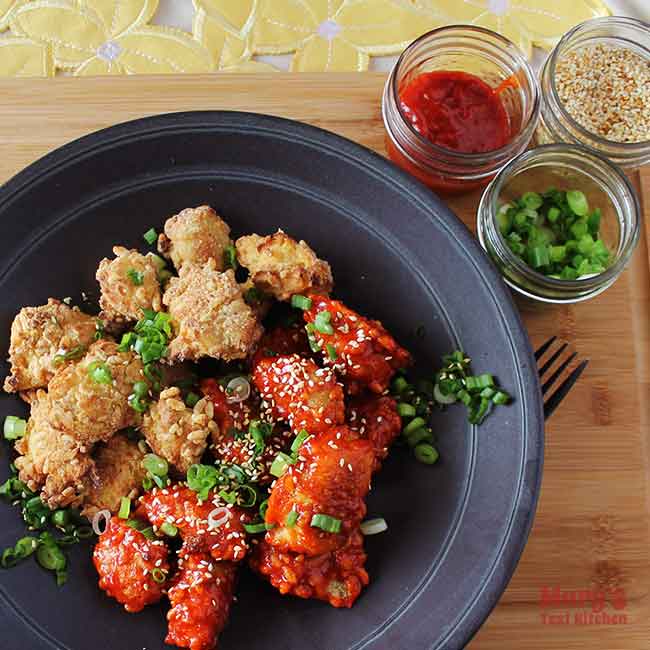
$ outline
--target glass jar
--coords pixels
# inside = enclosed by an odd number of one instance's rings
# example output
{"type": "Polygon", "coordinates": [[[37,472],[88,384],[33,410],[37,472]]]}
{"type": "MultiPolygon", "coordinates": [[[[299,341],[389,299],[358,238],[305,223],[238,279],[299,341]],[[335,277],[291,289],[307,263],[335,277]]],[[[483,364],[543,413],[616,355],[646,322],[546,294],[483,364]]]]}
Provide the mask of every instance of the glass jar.
{"type": "Polygon", "coordinates": [[[601,44],[629,49],[646,59],[650,66],[650,27],[647,23],[631,18],[615,16],[594,19],[584,22],[565,34],[546,60],[541,72],[542,106],[539,126],[535,135],[535,141],[539,144],[558,142],[582,144],[600,153],[619,165],[628,168],[636,168],[650,161],[650,140],[634,143],[624,143],[608,140],[587,130],[571,117],[561,101],[556,85],[556,71],[557,63],[570,52],[586,46],[601,44]]]}
{"type": "Polygon", "coordinates": [[[382,98],[382,112],[386,133],[386,145],[389,156],[394,162],[436,191],[445,194],[457,193],[484,186],[502,166],[525,149],[533,136],[539,118],[540,98],[538,82],[523,53],[509,40],[489,30],[471,26],[450,26],[434,30],[420,37],[404,50],[389,75],[382,98]],[[434,144],[416,131],[400,105],[400,93],[417,75],[435,70],[467,72],[477,76],[497,91],[508,117],[510,137],[506,145],[498,149],[484,153],[464,153],[444,148],[434,144]]]}
{"type": "Polygon", "coordinates": [[[597,153],[578,145],[554,144],[531,149],[512,161],[501,170],[486,189],[479,204],[477,224],[477,232],[480,243],[498,267],[506,283],[518,292],[535,300],[554,303],[572,303],[594,297],[613,284],[628,263],[639,238],[641,211],[638,198],[627,177],[622,170],[597,153]],[[591,208],[600,208],[602,212],[600,236],[612,254],[611,264],[603,273],[585,276],[576,280],[561,280],[548,277],[536,271],[511,251],[500,231],[497,216],[500,206],[522,196],[527,191],[543,192],[551,188],[562,190],[577,189],[583,191],[591,208]]]}

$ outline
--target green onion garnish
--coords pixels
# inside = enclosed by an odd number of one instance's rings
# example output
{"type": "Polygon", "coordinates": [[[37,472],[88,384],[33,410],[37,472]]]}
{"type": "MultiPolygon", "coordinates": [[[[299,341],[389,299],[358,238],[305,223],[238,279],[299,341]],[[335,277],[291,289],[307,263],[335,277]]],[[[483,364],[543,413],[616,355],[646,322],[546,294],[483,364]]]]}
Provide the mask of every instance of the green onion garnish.
{"type": "Polygon", "coordinates": [[[439,459],[439,454],[435,447],[426,443],[422,443],[417,445],[414,449],[414,454],[417,460],[425,464],[433,464],[439,459]]]}
{"type": "Polygon", "coordinates": [[[62,354],[58,354],[54,356],[53,360],[53,364],[57,366],[69,360],[73,360],[81,358],[85,353],[87,348],[84,346],[77,346],[62,354]]]}
{"type": "Polygon", "coordinates": [[[407,403],[401,402],[397,404],[397,410],[398,414],[402,417],[414,417],[416,414],[416,410],[414,406],[407,403]]]}
{"type": "Polygon", "coordinates": [[[310,348],[313,352],[320,352],[321,348],[320,344],[315,335],[316,328],[314,323],[308,323],[305,327],[307,334],[308,341],[310,348]]]}
{"type": "Polygon", "coordinates": [[[402,431],[403,435],[407,436],[411,433],[421,428],[426,426],[426,422],[424,418],[420,417],[416,417],[406,425],[402,431]]]}
{"type": "Polygon", "coordinates": [[[131,268],[127,270],[127,275],[132,284],[136,286],[141,286],[144,281],[144,273],[135,269],[131,268]]]}
{"type": "Polygon", "coordinates": [[[269,529],[269,526],[263,522],[259,523],[253,524],[244,524],[244,530],[250,534],[258,534],[265,531],[269,529]]]}
{"type": "Polygon", "coordinates": [[[169,467],[167,462],[164,458],[152,453],[150,454],[146,454],[142,462],[143,467],[153,476],[165,477],[168,473],[169,467]]]}
{"type": "Polygon", "coordinates": [[[187,395],[185,401],[186,405],[190,408],[193,408],[200,400],[201,399],[199,395],[195,393],[190,391],[187,395]]]}
{"type": "Polygon", "coordinates": [[[291,297],[291,303],[292,307],[297,308],[303,310],[309,310],[312,306],[312,300],[305,296],[296,294],[291,297]]]}
{"type": "Polygon", "coordinates": [[[309,438],[310,434],[306,430],[302,429],[298,434],[294,440],[291,446],[291,450],[292,454],[296,454],[299,449],[305,441],[309,438]]]}
{"type": "Polygon", "coordinates": [[[413,448],[423,442],[432,443],[433,441],[433,436],[431,432],[426,429],[423,428],[415,430],[406,436],[407,443],[409,447],[413,448]]]}
{"type": "Polygon", "coordinates": [[[319,528],[325,532],[334,533],[340,533],[342,523],[341,520],[324,514],[316,514],[313,515],[310,523],[311,527],[319,528]]]}
{"type": "Polygon", "coordinates": [[[510,400],[510,396],[506,392],[502,391],[497,391],[492,398],[493,403],[499,405],[503,405],[508,404],[510,400]]]}
{"type": "Polygon", "coordinates": [[[65,556],[56,543],[41,543],[36,552],[36,557],[38,562],[43,568],[54,571],[62,571],[66,566],[66,560],[65,556]]]}
{"type": "Polygon", "coordinates": [[[387,522],[382,518],[374,518],[362,522],[360,526],[361,531],[364,536],[368,536],[378,534],[387,530],[388,528],[387,522]]]}
{"type": "Polygon", "coordinates": [[[326,349],[328,357],[331,361],[335,361],[338,357],[336,350],[333,345],[328,343],[327,345],[326,343],[326,349]]]}
{"type": "Polygon", "coordinates": [[[110,370],[105,363],[99,361],[95,361],[88,365],[88,373],[90,377],[95,383],[102,384],[108,384],[112,382],[113,378],[110,370]]]}
{"type": "Polygon", "coordinates": [[[223,262],[226,269],[230,268],[236,270],[238,266],[237,255],[236,248],[232,245],[230,245],[225,248],[223,255],[223,262]]]}
{"type": "Polygon", "coordinates": [[[164,522],[159,528],[162,533],[170,537],[174,537],[178,534],[178,530],[176,526],[168,522],[164,522]]]}
{"type": "Polygon", "coordinates": [[[299,516],[297,511],[293,510],[291,510],[287,515],[285,521],[285,526],[289,528],[290,528],[294,527],[297,521],[299,516]]]}
{"type": "Polygon", "coordinates": [[[263,519],[265,518],[266,512],[268,508],[269,503],[269,499],[268,498],[266,499],[260,503],[259,510],[260,517],[263,519]]]}
{"type": "Polygon", "coordinates": [[[158,584],[161,584],[165,582],[167,576],[166,572],[159,567],[154,567],[151,572],[152,579],[158,584]]]}
{"type": "Polygon", "coordinates": [[[26,432],[27,421],[16,416],[10,416],[5,417],[3,430],[4,438],[8,440],[15,440],[24,436],[26,432]]]}
{"type": "Polygon", "coordinates": [[[289,466],[295,463],[295,460],[290,456],[283,452],[279,452],[275,458],[270,468],[270,472],[273,476],[278,477],[282,476],[285,473],[289,466]]]}
{"type": "Polygon", "coordinates": [[[189,487],[196,492],[200,500],[205,501],[208,499],[209,493],[219,482],[219,475],[216,467],[208,465],[196,464],[190,467],[187,472],[187,482],[189,487]]]}
{"type": "Polygon", "coordinates": [[[158,236],[156,231],[154,228],[150,228],[149,230],[144,233],[143,237],[147,244],[152,245],[153,245],[155,241],[156,241],[158,236]]]}
{"type": "Polygon", "coordinates": [[[334,330],[331,324],[331,313],[328,311],[321,311],[316,314],[313,324],[316,331],[321,333],[330,335],[334,333],[334,330]]]}
{"type": "Polygon", "coordinates": [[[131,500],[127,497],[121,497],[120,506],[118,514],[118,517],[124,519],[128,519],[130,515],[131,505],[131,500]]]}

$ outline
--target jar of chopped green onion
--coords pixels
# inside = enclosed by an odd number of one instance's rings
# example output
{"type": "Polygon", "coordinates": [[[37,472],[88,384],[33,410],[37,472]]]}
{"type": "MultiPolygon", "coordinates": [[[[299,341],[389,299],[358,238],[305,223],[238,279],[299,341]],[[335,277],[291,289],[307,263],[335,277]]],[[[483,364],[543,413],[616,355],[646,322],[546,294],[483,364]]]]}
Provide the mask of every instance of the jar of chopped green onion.
{"type": "Polygon", "coordinates": [[[480,242],[500,271],[506,283],[516,291],[534,300],[556,303],[573,303],[594,297],[611,285],[625,268],[638,241],[641,210],[635,191],[622,170],[598,154],[579,145],[555,144],[532,149],[514,159],[500,171],[484,192],[478,209],[477,230],[480,242]]]}

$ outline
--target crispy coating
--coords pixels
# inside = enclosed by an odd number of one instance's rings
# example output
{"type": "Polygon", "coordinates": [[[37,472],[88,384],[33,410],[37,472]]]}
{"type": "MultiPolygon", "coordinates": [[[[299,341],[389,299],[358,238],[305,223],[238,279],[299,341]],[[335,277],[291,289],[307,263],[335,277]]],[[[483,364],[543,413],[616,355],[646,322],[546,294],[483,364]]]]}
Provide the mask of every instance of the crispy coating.
{"type": "Polygon", "coordinates": [[[265,521],[274,527],[266,533],[266,540],[278,549],[313,556],[333,551],[343,546],[351,533],[357,529],[366,512],[365,499],[370,487],[370,480],[374,463],[374,452],[372,444],[367,440],[359,439],[357,435],[344,426],[340,426],[307,439],[299,449],[297,461],[275,483],[271,491],[265,521]],[[311,525],[312,517],[317,514],[327,515],[341,521],[340,532],[327,532],[311,525]],[[287,526],[287,517],[292,511],[297,514],[297,520],[287,526]]]}
{"type": "Polygon", "coordinates": [[[391,445],[400,434],[403,421],[397,411],[397,402],[389,396],[379,396],[372,394],[366,394],[350,401],[347,410],[347,419],[350,429],[357,432],[362,437],[369,440],[373,446],[375,454],[375,471],[381,468],[381,463],[387,456],[391,445]]]}
{"type": "Polygon", "coordinates": [[[159,234],[158,249],[160,253],[171,259],[175,267],[179,270],[186,264],[204,265],[210,259],[214,259],[218,270],[224,270],[224,253],[227,247],[232,244],[230,237],[230,228],[216,213],[211,207],[205,205],[194,208],[187,208],[167,220],[164,227],[164,234],[159,234]]]}
{"type": "Polygon", "coordinates": [[[162,540],[149,540],[142,533],[127,525],[125,520],[112,516],[105,532],[100,536],[93,552],[93,561],[99,576],[99,587],[111,597],[121,603],[128,612],[139,612],[146,606],[157,602],[162,598],[166,584],[165,580],[158,582],[153,578],[152,571],[168,576],[170,569],[168,558],[168,548],[162,540]]]}
{"type": "Polygon", "coordinates": [[[251,477],[251,481],[263,485],[270,484],[274,479],[270,472],[271,465],[280,451],[288,451],[295,436],[285,428],[275,425],[270,436],[264,440],[264,448],[260,451],[253,437],[248,433],[251,422],[260,419],[259,406],[252,393],[250,399],[240,402],[228,402],[225,390],[215,379],[206,379],[201,382],[201,391],[212,403],[214,408],[214,417],[217,427],[212,435],[211,450],[216,458],[225,463],[238,465],[251,477]]]}
{"type": "Polygon", "coordinates": [[[19,472],[19,477],[34,492],[41,490],[41,498],[51,509],[73,505],[77,506],[85,494],[87,487],[85,477],[94,471],[94,463],[90,456],[89,449],[84,448],[73,435],[55,428],[51,425],[48,416],[49,407],[46,393],[42,390],[37,392],[31,407],[31,415],[28,421],[26,435],[16,443],[16,451],[20,454],[14,462],[19,472]]]}
{"type": "Polygon", "coordinates": [[[239,238],[236,243],[239,263],[248,269],[253,283],[263,292],[274,296],[279,300],[289,300],[292,295],[310,292],[327,294],[332,290],[333,282],[330,266],[326,261],[319,259],[311,248],[302,240],[297,242],[279,229],[275,234],[263,237],[255,234],[239,238]]]}
{"type": "Polygon", "coordinates": [[[60,355],[67,353],[82,355],[94,339],[96,319],[83,313],[77,307],[71,308],[57,300],[50,298],[47,304],[39,307],[26,307],[20,310],[12,323],[9,356],[11,372],[4,382],[4,390],[8,392],[23,391],[47,386],[57,369],[72,362],[63,360],[60,355]]]}
{"type": "Polygon", "coordinates": [[[304,429],[313,434],[327,429],[333,425],[340,424],[344,421],[344,400],[342,388],[331,370],[318,367],[313,360],[300,357],[296,354],[261,359],[253,370],[253,380],[265,405],[262,411],[265,419],[278,419],[288,422],[293,431],[297,432],[304,429]]]}
{"type": "Polygon", "coordinates": [[[219,635],[227,623],[231,603],[233,599],[236,574],[236,566],[229,562],[215,562],[208,554],[195,553],[179,560],[179,570],[168,593],[169,599],[172,606],[167,615],[168,623],[168,632],[165,643],[192,650],[212,650],[216,648],[219,635]]]}
{"type": "Polygon", "coordinates": [[[76,364],[67,366],[56,373],[49,385],[48,397],[49,419],[54,426],[74,437],[81,445],[89,447],[95,442],[108,440],[116,431],[139,423],[139,415],[128,405],[128,397],[135,382],[143,379],[143,367],[139,358],[131,352],[119,352],[116,342],[105,340],[99,340],[90,347],[86,357],[76,364]],[[93,380],[89,371],[93,364],[102,364],[111,374],[113,380],[109,383],[99,383],[93,380]]]}
{"type": "Polygon", "coordinates": [[[95,462],[95,469],[87,475],[88,488],[85,495],[82,514],[90,519],[100,510],[106,509],[115,515],[119,510],[122,497],[135,498],[140,492],[146,472],[142,466],[144,454],[139,448],[136,442],[129,439],[124,435],[116,434],[109,441],[98,448],[93,455],[95,462]]]}
{"type": "Polygon", "coordinates": [[[312,334],[315,344],[321,348],[324,363],[344,377],[344,382],[350,394],[358,394],[365,386],[372,392],[382,394],[387,388],[391,378],[396,370],[411,365],[411,355],[396,342],[379,321],[368,319],[349,308],[339,301],[316,295],[311,295],[312,305],[310,309],[303,312],[305,321],[313,327],[312,334]],[[329,314],[329,324],[334,331],[329,334],[315,326],[317,315],[325,312],[329,314]]]}
{"type": "Polygon", "coordinates": [[[134,249],[130,250],[120,246],[114,246],[113,251],[116,257],[112,260],[105,258],[100,262],[96,275],[101,290],[100,303],[102,319],[118,323],[133,322],[142,318],[144,308],[161,311],[161,292],[158,277],[158,268],[152,257],[143,255],[134,249]]]}
{"type": "Polygon", "coordinates": [[[215,262],[212,258],[203,266],[187,264],[182,267],[178,278],[171,278],[162,302],[168,307],[175,335],[169,346],[169,356],[172,361],[195,360],[208,356],[228,361],[245,358],[252,350],[262,334],[262,328],[254,312],[245,302],[232,270],[222,273],[217,270],[215,262]]]}
{"type": "Polygon", "coordinates": [[[210,494],[210,498],[204,502],[199,501],[196,492],[180,484],[176,484],[171,487],[163,489],[155,488],[141,496],[138,511],[155,526],[159,527],[166,523],[176,526],[183,541],[183,546],[180,552],[181,556],[200,552],[209,554],[215,560],[239,561],[245,557],[248,549],[243,523],[247,518],[240,508],[225,503],[215,494],[210,494]],[[224,508],[229,512],[227,520],[216,527],[210,527],[209,516],[216,508],[224,508]]]}
{"type": "Polygon", "coordinates": [[[255,547],[250,563],[253,569],[268,579],[271,584],[283,594],[289,594],[308,599],[313,598],[328,602],[335,607],[351,607],[369,580],[368,574],[364,568],[366,557],[363,547],[363,537],[357,529],[350,536],[344,546],[333,552],[312,557],[280,550],[263,540],[255,547]]]}
{"type": "Polygon", "coordinates": [[[200,399],[192,409],[184,403],[179,387],[172,387],[161,391],[158,401],[153,403],[143,417],[141,428],[152,451],[164,458],[180,473],[184,475],[192,464],[198,463],[207,446],[207,440],[211,432],[218,428],[212,419],[214,410],[210,400],[200,399]]]}

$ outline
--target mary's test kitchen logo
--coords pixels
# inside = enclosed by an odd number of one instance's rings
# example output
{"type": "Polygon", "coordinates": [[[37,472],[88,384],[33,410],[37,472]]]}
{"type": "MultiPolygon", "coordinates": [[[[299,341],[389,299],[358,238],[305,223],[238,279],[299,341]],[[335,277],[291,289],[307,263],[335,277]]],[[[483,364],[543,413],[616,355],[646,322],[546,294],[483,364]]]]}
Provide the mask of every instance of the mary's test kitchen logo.
{"type": "Polygon", "coordinates": [[[540,592],[541,622],[546,625],[619,625],[628,623],[627,615],[624,611],[627,603],[624,589],[620,588],[567,590],[557,586],[543,586],[540,592]]]}

